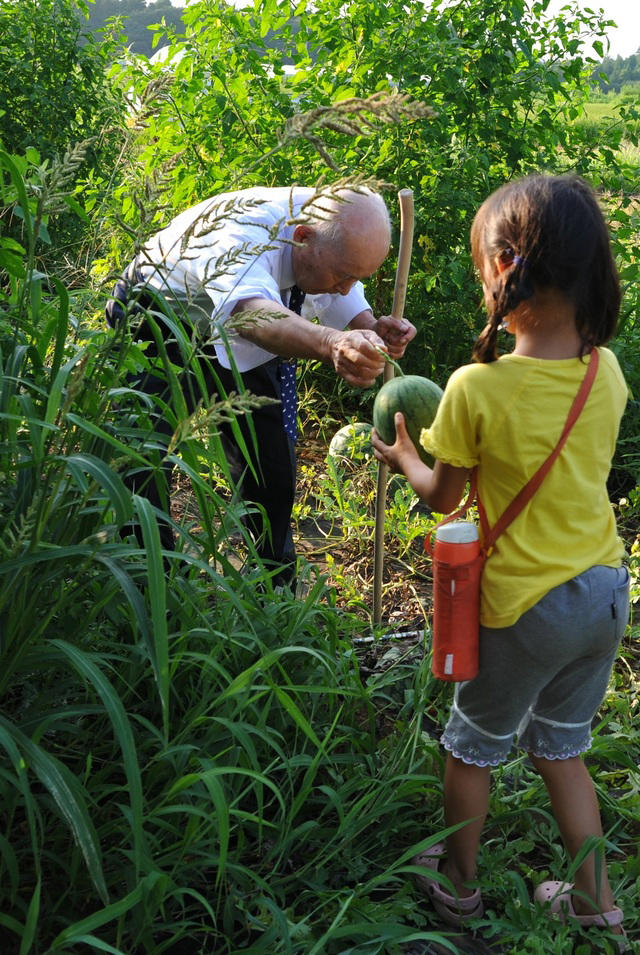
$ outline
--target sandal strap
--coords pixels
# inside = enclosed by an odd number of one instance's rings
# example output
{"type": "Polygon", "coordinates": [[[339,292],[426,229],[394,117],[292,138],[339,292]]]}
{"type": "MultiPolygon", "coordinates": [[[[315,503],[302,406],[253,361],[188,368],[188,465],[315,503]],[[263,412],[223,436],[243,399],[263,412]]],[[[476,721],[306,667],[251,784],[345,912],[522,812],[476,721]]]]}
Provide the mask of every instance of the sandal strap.
{"type": "MultiPolygon", "coordinates": [[[[460,897],[451,894],[444,889],[437,880],[421,875],[417,875],[416,880],[433,902],[453,913],[463,916],[482,914],[483,908],[481,893],[479,889],[474,890],[470,896],[460,897]]],[[[439,864],[445,852],[445,847],[443,843],[439,843],[415,856],[412,860],[414,864],[423,866],[437,872],[439,868],[439,864]]]]}
{"type": "Polygon", "coordinates": [[[573,884],[550,880],[542,883],[533,895],[536,901],[550,903],[551,911],[562,919],[571,918],[577,921],[583,927],[595,926],[602,927],[613,927],[623,924],[624,912],[616,906],[611,911],[580,914],[575,911],[572,898],[573,884]]]}
{"type": "Polygon", "coordinates": [[[473,912],[478,908],[481,902],[481,894],[478,888],[469,897],[460,897],[452,895],[444,890],[441,886],[434,882],[431,882],[428,888],[429,894],[433,900],[437,901],[451,909],[466,914],[473,912]]]}
{"type": "Polygon", "coordinates": [[[577,920],[580,925],[584,927],[593,926],[608,927],[606,926],[614,927],[622,924],[624,916],[622,910],[616,907],[610,911],[583,915],[574,912],[569,913],[571,917],[577,920]]]}

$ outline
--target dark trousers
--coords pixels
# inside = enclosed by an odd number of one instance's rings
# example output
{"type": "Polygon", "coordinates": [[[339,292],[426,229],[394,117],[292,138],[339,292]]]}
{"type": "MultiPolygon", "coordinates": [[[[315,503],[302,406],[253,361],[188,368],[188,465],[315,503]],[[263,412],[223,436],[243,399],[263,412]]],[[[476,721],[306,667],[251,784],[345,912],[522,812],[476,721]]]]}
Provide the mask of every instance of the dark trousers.
{"type": "MultiPolygon", "coordinates": [[[[282,407],[279,402],[251,411],[255,442],[245,414],[236,419],[253,465],[254,474],[235,438],[230,424],[225,422],[217,425],[233,481],[245,503],[258,507],[244,519],[255,542],[258,555],[268,568],[275,570],[274,584],[293,584],[295,579],[295,551],[291,529],[291,514],[294,500],[296,479],[295,445],[283,429],[282,407]]],[[[227,393],[239,390],[234,374],[217,361],[213,346],[199,350],[198,359],[206,394],[202,390],[192,369],[188,367],[179,375],[179,383],[189,414],[194,411],[198,402],[222,393],[218,385],[227,393]]],[[[138,469],[125,480],[130,488],[147,497],[152,504],[164,510],[171,495],[172,469],[170,462],[165,462],[156,474],[138,469]]],[[[281,400],[280,381],[280,359],[274,359],[241,375],[245,389],[256,395],[281,400]]],[[[171,404],[170,388],[162,374],[148,373],[128,379],[131,388],[171,404]]],[[[174,430],[158,410],[152,413],[152,431],[146,436],[148,444],[155,434],[165,439],[158,444],[166,444],[174,430]]],[[[158,353],[149,326],[143,321],[136,330],[136,339],[152,342],[145,354],[152,358],[158,353]]],[[[175,365],[185,364],[178,345],[167,336],[165,343],[169,360],[175,365]]],[[[160,523],[161,542],[164,549],[174,549],[174,540],[171,525],[160,523]]],[[[141,296],[138,307],[144,308],[145,303],[141,296]]]]}

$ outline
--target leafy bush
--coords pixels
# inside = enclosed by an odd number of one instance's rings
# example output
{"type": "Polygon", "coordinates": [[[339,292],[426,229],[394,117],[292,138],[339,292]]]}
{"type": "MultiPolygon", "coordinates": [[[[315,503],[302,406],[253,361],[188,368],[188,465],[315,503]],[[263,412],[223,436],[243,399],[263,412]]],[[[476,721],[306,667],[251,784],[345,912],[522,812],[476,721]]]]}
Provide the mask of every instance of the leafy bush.
{"type": "MultiPolygon", "coordinates": [[[[145,356],[125,339],[79,330],[69,338],[69,294],[60,281],[35,270],[36,246],[46,214],[46,188],[29,192],[18,163],[4,153],[0,155],[2,196],[24,224],[23,249],[12,239],[0,239],[0,252],[8,282],[2,291],[0,510],[0,732],[3,821],[0,918],[4,952],[70,952],[89,947],[118,953],[247,949],[276,952],[340,951],[343,944],[374,938],[393,952],[404,938],[436,938],[423,917],[410,911],[381,922],[371,898],[397,884],[415,841],[424,798],[435,793],[437,753],[420,743],[420,696],[407,708],[393,745],[377,749],[376,701],[386,702],[396,677],[363,683],[350,641],[351,618],[335,614],[333,595],[322,578],[309,577],[307,595],[301,602],[274,593],[267,573],[241,574],[229,559],[229,535],[242,535],[239,508],[222,499],[207,478],[221,464],[207,430],[174,418],[175,434],[165,449],[148,440],[148,413],[122,377],[127,368],[144,367],[145,356]],[[199,505],[197,517],[175,522],[177,550],[161,552],[158,521],[173,520],[130,491],[122,476],[152,460],[171,455],[199,505]],[[144,549],[126,531],[132,519],[140,523],[144,549]],[[385,819],[389,835],[379,838],[385,819]]],[[[219,408],[210,408],[206,422],[213,434],[219,408]]],[[[425,695],[433,681],[423,677],[425,695]]]]}
{"type": "MultiPolygon", "coordinates": [[[[346,592],[346,610],[324,577],[305,567],[306,594],[300,601],[273,592],[267,572],[237,569],[251,543],[243,533],[242,510],[216,482],[225,469],[214,434],[218,415],[242,413],[247,398],[207,405],[192,419],[179,404],[173,368],[165,368],[177,399],[164,409],[175,431],[168,443],[147,440],[150,409],[126,376],[149,363],[143,350],[121,335],[104,334],[91,288],[64,283],[41,263],[59,257],[53,215],[78,212],[79,151],[45,139],[51,114],[32,115],[34,149],[0,159],[3,232],[0,236],[0,729],[3,828],[0,840],[0,922],[6,955],[95,950],[129,954],[170,952],[399,953],[425,939],[456,950],[409,882],[411,855],[443,837],[439,748],[430,734],[448,706],[448,689],[432,680],[426,644],[368,671],[352,637],[362,631],[365,608],[354,589],[346,592]],[[168,459],[178,471],[190,504],[183,513],[153,510],[125,480],[137,467],[158,467],[168,459]],[[158,528],[170,521],[177,549],[163,553],[158,528]],[[132,521],[140,525],[144,547],[128,532],[132,521]]],[[[120,81],[140,102],[130,116],[121,165],[91,168],[84,183],[88,236],[104,257],[94,263],[97,280],[128,260],[135,245],[173,211],[224,185],[317,180],[334,161],[332,176],[364,169],[396,186],[414,186],[417,209],[416,250],[407,313],[422,325],[416,367],[444,385],[449,369],[465,357],[479,320],[465,237],[475,205],[500,179],[538,165],[596,171],[614,211],[616,248],[626,286],[624,328],[616,346],[626,370],[636,375],[635,206],[613,132],[593,152],[560,121],[579,107],[584,72],[576,17],[559,30],[542,18],[542,7],[460,0],[450,7],[358,1],[343,7],[321,0],[299,20],[290,20],[288,4],[259,3],[260,22],[222,3],[192,4],[175,78],[135,61],[120,81]],[[437,108],[435,119],[410,118],[406,127],[376,108],[349,113],[349,127],[331,128],[325,106],[377,91],[386,96],[407,93],[437,108]],[[278,31],[282,44],[265,52],[262,31],[278,31]],[[292,77],[283,70],[288,58],[297,61],[292,77]]],[[[545,798],[521,757],[497,773],[494,815],[481,861],[489,914],[481,928],[517,953],[566,950],[569,930],[552,924],[528,904],[530,883],[545,873],[567,874],[545,798]],[[496,859],[512,874],[496,874],[496,859]]],[[[638,733],[631,721],[637,702],[637,625],[628,634],[604,709],[593,753],[616,886],[630,932],[639,922],[636,814],[638,733]]],[[[369,465],[356,472],[330,467],[316,484],[327,517],[343,522],[350,545],[370,550],[369,465]]],[[[406,487],[393,489],[387,520],[403,560],[430,518],[419,516],[406,487]]],[[[303,412],[319,426],[340,418],[345,391],[318,390],[316,375],[303,412]]],[[[369,290],[381,310],[391,301],[391,262],[369,290]]],[[[19,16],[56,11],[54,3],[1,8],[13,30],[19,16]]],[[[631,424],[623,454],[637,455],[637,432],[631,424]]],[[[626,515],[632,521],[638,493],[629,493],[626,515]]]]}
{"type": "MultiPolygon", "coordinates": [[[[414,251],[405,311],[420,330],[405,359],[406,370],[424,374],[443,386],[453,368],[469,360],[472,343],[484,322],[480,295],[471,266],[468,236],[472,215],[486,195],[506,179],[536,170],[575,170],[591,179],[607,205],[626,288],[624,324],[619,352],[633,394],[640,392],[640,377],[631,356],[636,335],[638,274],[635,228],[628,223],[636,185],[635,164],[623,155],[622,145],[637,143],[638,113],[634,106],[622,106],[616,119],[596,130],[582,119],[595,61],[587,45],[587,35],[602,35],[603,23],[595,13],[563,10],[556,18],[545,17],[544,4],[471,0],[425,5],[417,0],[382,4],[359,0],[346,4],[322,0],[292,18],[289,3],[260,3],[252,15],[223,3],[190,6],[185,12],[186,35],[173,37],[165,62],[153,66],[139,57],[113,79],[137,94],[135,161],[116,192],[117,214],[138,241],[177,210],[214,192],[259,182],[276,185],[364,172],[396,189],[409,186],[414,192],[416,217],[414,251]],[[432,107],[436,115],[396,117],[391,123],[370,95],[402,95],[432,107]],[[155,203],[147,192],[151,175],[157,188],[155,203]],[[331,104],[343,112],[325,113],[331,104]],[[369,110],[350,106],[365,101],[369,110]]],[[[370,284],[369,294],[379,314],[391,310],[394,262],[388,260],[370,284]]],[[[355,396],[320,369],[321,387],[347,404],[346,411],[369,417],[371,395],[355,396]]],[[[129,259],[131,239],[112,245],[109,261],[129,259]]],[[[619,486],[627,488],[631,479],[622,461],[616,461],[619,486]]]]}
{"type": "MultiPolygon", "coordinates": [[[[0,49],[0,140],[11,153],[23,154],[29,146],[35,148],[43,159],[51,160],[79,141],[108,135],[114,115],[114,104],[110,96],[106,74],[114,47],[107,38],[101,43],[93,35],[80,45],[82,18],[88,11],[88,4],[80,0],[22,0],[19,4],[4,0],[0,5],[0,34],[2,38],[0,49]]],[[[104,142],[101,149],[104,156],[104,142]]]]}

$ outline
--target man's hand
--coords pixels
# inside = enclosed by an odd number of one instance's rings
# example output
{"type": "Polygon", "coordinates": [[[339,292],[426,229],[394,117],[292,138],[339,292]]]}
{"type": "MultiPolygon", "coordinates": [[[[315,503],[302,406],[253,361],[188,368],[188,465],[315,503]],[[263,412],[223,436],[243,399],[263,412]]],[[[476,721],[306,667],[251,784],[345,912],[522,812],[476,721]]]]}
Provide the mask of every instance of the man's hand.
{"type": "Polygon", "coordinates": [[[330,347],[330,355],[336,372],[350,384],[359,387],[370,387],[383,371],[385,360],[378,349],[387,350],[384,341],[372,330],[365,329],[334,333],[331,338],[330,347]]]}
{"type": "Polygon", "coordinates": [[[402,358],[407,346],[417,333],[417,329],[406,319],[398,319],[391,316],[380,316],[373,326],[374,330],[383,340],[390,356],[395,359],[402,358]]]}

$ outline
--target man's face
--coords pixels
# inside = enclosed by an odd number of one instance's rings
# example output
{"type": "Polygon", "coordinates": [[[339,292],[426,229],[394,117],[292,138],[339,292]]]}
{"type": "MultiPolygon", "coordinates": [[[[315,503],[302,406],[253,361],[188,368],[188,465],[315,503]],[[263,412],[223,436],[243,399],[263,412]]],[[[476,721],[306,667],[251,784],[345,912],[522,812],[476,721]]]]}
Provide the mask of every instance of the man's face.
{"type": "Polygon", "coordinates": [[[380,266],[388,254],[389,246],[386,238],[373,235],[364,236],[351,233],[344,234],[341,246],[327,241],[310,226],[298,226],[294,233],[294,241],[300,244],[294,246],[292,252],[292,263],[297,285],[304,291],[310,294],[328,293],[346,295],[357,281],[369,278],[380,266]]]}

